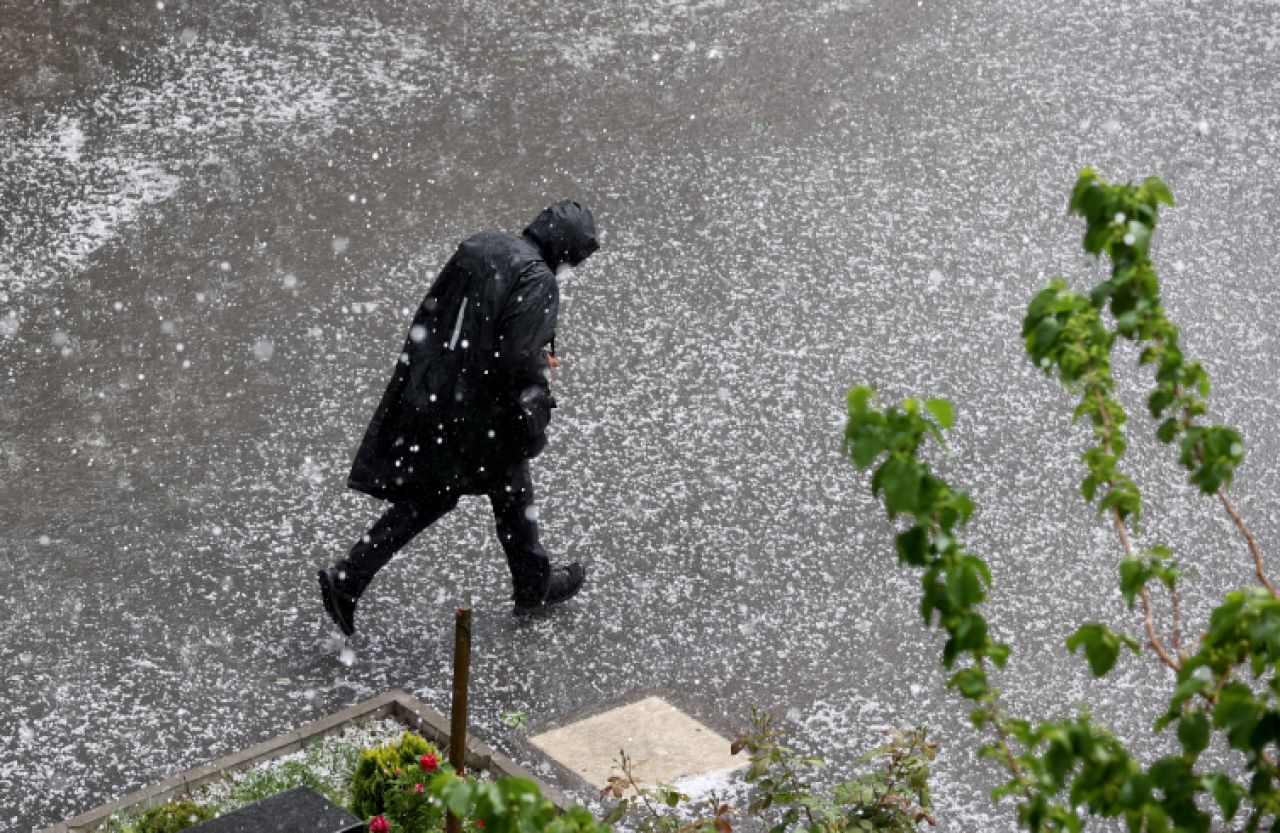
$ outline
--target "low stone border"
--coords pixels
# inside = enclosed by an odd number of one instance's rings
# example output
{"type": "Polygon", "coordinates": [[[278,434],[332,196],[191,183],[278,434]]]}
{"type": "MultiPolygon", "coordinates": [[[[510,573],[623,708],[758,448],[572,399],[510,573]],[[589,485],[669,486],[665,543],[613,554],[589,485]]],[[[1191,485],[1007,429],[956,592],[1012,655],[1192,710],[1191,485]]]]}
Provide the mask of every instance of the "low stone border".
{"type": "MultiPolygon", "coordinates": [[[[338,733],[348,726],[381,719],[396,720],[443,749],[448,749],[450,722],[429,706],[401,690],[393,690],[244,750],[202,765],[129,794],[117,800],[42,830],[37,833],[77,833],[94,830],[110,817],[124,810],[162,803],[230,774],[299,750],[312,739],[338,733]]],[[[573,804],[563,794],[470,734],[467,739],[466,767],[470,770],[485,771],[496,778],[512,776],[533,781],[544,796],[564,812],[573,804]]]]}

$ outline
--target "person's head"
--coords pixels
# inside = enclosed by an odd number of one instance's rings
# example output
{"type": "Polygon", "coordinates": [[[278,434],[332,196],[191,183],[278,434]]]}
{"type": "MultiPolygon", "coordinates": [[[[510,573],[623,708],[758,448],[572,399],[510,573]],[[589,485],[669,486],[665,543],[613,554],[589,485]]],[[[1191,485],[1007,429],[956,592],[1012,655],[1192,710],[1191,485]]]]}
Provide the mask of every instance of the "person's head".
{"type": "Polygon", "coordinates": [[[591,211],[576,201],[563,200],[552,204],[538,214],[522,233],[528,239],[539,249],[548,265],[554,270],[563,264],[576,267],[599,248],[595,225],[591,211]]]}

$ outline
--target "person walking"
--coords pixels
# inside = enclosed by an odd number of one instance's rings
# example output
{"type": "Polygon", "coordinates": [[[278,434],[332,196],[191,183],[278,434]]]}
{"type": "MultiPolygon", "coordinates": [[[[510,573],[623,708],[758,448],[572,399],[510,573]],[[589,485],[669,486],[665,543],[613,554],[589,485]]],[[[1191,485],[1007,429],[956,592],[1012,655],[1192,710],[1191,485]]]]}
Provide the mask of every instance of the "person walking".
{"type": "Polygon", "coordinates": [[[483,231],[462,242],[429,289],[415,315],[391,379],[360,444],[348,478],[348,486],[392,504],[341,560],[317,572],[325,611],[346,636],[354,633],[357,602],[379,569],[418,534],[454,508],[462,495],[488,495],[513,583],[514,614],[529,615],[575,596],[585,580],[585,568],[577,562],[553,567],[539,539],[529,460],[543,451],[554,402],[549,385],[551,368],[558,365],[554,350],[559,296],[557,270],[577,266],[599,248],[592,212],[577,202],[559,201],[545,209],[518,235],[483,231]]]}

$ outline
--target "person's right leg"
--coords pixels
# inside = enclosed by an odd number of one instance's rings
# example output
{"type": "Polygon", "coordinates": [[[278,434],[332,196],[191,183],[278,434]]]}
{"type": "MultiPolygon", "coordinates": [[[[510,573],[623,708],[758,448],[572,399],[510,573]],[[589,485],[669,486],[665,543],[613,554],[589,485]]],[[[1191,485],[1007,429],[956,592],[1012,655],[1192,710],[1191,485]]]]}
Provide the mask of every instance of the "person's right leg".
{"type": "Polygon", "coordinates": [[[394,503],[353,547],[345,558],[339,559],[330,569],[318,571],[326,610],[348,636],[354,631],[354,613],[356,602],[377,573],[401,549],[417,535],[457,505],[458,495],[451,491],[443,491],[425,498],[394,503]]]}
{"type": "Polygon", "coordinates": [[[577,592],[585,578],[585,570],[577,563],[553,568],[539,537],[531,475],[527,461],[522,460],[507,468],[502,483],[489,492],[499,539],[506,555],[513,584],[513,596],[516,614],[529,613],[567,599],[577,592]]]}

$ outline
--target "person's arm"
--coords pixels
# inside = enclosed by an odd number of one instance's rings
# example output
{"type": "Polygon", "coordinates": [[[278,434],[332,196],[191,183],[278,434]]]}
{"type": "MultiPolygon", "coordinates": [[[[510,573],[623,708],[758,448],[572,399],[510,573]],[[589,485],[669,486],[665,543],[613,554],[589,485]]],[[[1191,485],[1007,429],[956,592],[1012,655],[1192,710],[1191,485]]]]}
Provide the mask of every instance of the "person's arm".
{"type": "Polygon", "coordinates": [[[550,394],[550,360],[544,348],[554,339],[558,312],[558,286],[554,274],[542,263],[530,267],[518,279],[498,320],[498,354],[496,362],[509,390],[520,405],[526,428],[531,437],[542,434],[550,420],[550,410],[556,406],[550,394]]]}
{"type": "Polygon", "coordinates": [[[558,311],[558,287],[555,277],[545,265],[537,264],[522,273],[511,293],[498,321],[498,368],[507,378],[513,391],[517,392],[529,386],[549,387],[549,361],[544,349],[554,338],[558,311]]]}

